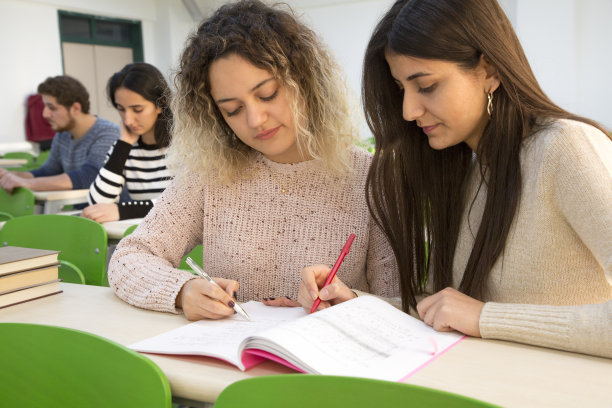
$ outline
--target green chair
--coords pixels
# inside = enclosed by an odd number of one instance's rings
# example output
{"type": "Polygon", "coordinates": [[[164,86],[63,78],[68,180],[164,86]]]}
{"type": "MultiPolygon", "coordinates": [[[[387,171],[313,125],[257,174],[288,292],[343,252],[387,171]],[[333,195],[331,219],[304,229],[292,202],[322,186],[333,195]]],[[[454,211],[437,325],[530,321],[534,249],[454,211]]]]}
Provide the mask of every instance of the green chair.
{"type": "MultiPolygon", "coordinates": [[[[106,279],[107,233],[102,225],[89,219],[75,216],[54,214],[56,215],[35,215],[18,217],[7,221],[0,231],[0,245],[8,245],[61,251],[58,257],[59,261],[66,261],[72,264],[82,272],[86,284],[90,285],[107,286],[106,279]]],[[[69,272],[68,266],[59,266],[60,277],[68,282],[75,282],[74,278],[64,275],[69,272]]]]}
{"type": "Polygon", "coordinates": [[[171,390],[167,379],[161,369],[148,358],[117,343],[93,334],[67,328],[21,323],[0,323],[0,405],[8,407],[100,407],[171,408],[171,390]]]}
{"type": "Polygon", "coordinates": [[[36,158],[33,154],[26,152],[8,152],[10,153],[5,153],[2,157],[2,158],[7,159],[23,159],[28,160],[26,164],[30,165],[34,164],[36,158]]]}
{"type": "Polygon", "coordinates": [[[0,211],[9,214],[13,217],[18,217],[26,215],[33,215],[35,207],[35,198],[33,192],[30,190],[22,187],[14,188],[13,193],[9,193],[1,187],[0,190],[0,211]]]}
{"type": "Polygon", "coordinates": [[[0,212],[0,222],[3,222],[13,218],[12,214],[1,211],[0,212]]]}
{"type": "Polygon", "coordinates": [[[42,166],[46,161],[50,153],[50,150],[43,150],[45,151],[41,151],[36,158],[35,162],[38,167],[42,166]]]}
{"type": "Polygon", "coordinates": [[[192,270],[186,262],[186,258],[191,257],[201,268],[203,265],[203,245],[198,245],[192,249],[189,253],[182,258],[180,263],[178,269],[186,270],[191,272],[194,274],[198,274],[192,270]]]}
{"type": "Polygon", "coordinates": [[[36,158],[33,154],[26,152],[10,152],[3,155],[2,158],[7,159],[24,159],[28,162],[19,166],[11,168],[7,168],[7,170],[13,171],[26,172],[40,167],[36,162],[36,158]]]}
{"type": "Polygon", "coordinates": [[[125,237],[131,234],[138,226],[138,224],[134,224],[134,225],[129,226],[124,232],[122,237],[125,237]]]}
{"type": "Polygon", "coordinates": [[[361,378],[334,376],[294,374],[250,378],[233,383],[223,390],[214,404],[214,408],[235,408],[239,407],[262,408],[290,407],[294,408],[331,407],[337,408],[350,407],[448,407],[462,408],[466,407],[496,407],[494,405],[460,395],[409,384],[361,378]]]}
{"type": "Polygon", "coordinates": [[[64,260],[60,260],[60,264],[58,270],[58,274],[59,278],[61,278],[63,282],[69,283],[86,284],[86,280],[84,275],[82,271],[75,265],[70,262],[64,260]]]}
{"type": "MultiPolygon", "coordinates": [[[[192,270],[186,262],[186,258],[191,257],[201,268],[203,265],[203,245],[199,245],[195,247],[190,252],[181,259],[178,269],[186,270],[191,272],[194,274],[198,274],[192,270]]],[[[132,225],[125,230],[123,237],[125,237],[129,235],[136,229],[138,225],[132,225]]]]}

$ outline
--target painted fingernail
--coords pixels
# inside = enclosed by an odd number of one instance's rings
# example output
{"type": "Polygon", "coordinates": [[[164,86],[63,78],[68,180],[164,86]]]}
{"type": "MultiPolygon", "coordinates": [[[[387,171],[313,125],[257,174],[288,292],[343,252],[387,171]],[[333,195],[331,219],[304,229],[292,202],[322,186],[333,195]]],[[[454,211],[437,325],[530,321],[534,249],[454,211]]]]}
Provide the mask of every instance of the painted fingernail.
{"type": "Polygon", "coordinates": [[[228,303],[228,306],[231,308],[233,308],[235,305],[234,301],[230,300],[228,303]]]}
{"type": "Polygon", "coordinates": [[[276,298],[273,297],[269,298],[269,300],[276,300],[274,299],[276,298]]]}
{"type": "Polygon", "coordinates": [[[268,301],[269,299],[268,298],[264,298],[263,301],[268,301]]]}
{"type": "Polygon", "coordinates": [[[235,291],[233,292],[233,296],[236,300],[237,298],[237,293],[239,292],[235,291]]]}

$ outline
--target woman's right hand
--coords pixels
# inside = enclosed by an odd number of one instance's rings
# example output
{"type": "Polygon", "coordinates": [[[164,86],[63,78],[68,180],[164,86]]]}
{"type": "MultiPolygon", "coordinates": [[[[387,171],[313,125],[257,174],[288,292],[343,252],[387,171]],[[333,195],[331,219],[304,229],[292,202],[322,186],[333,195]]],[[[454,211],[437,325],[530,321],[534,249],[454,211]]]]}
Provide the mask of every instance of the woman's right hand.
{"type": "Polygon", "coordinates": [[[219,278],[213,278],[220,288],[202,278],[197,278],[188,281],[184,284],[177,296],[176,301],[176,307],[181,308],[188,320],[194,321],[204,319],[220,319],[225,318],[235,313],[233,307],[236,301],[235,297],[239,287],[239,283],[234,280],[219,278]]]}
{"type": "Polygon", "coordinates": [[[336,276],[333,279],[329,285],[323,288],[323,286],[331,270],[327,265],[314,265],[302,269],[302,281],[299,288],[298,295],[298,302],[309,312],[316,298],[319,297],[321,302],[317,310],[323,309],[357,297],[357,295],[336,276]]]}
{"type": "Polygon", "coordinates": [[[121,140],[131,145],[132,145],[137,142],[140,136],[140,135],[132,133],[129,129],[124,123],[121,129],[120,139],[118,140],[121,140]]]}

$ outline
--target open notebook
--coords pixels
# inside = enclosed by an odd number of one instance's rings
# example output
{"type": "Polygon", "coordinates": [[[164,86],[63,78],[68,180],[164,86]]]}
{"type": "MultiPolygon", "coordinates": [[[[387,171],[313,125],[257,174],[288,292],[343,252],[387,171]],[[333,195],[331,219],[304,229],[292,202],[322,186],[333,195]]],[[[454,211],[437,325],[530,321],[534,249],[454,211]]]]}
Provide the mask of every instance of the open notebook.
{"type": "Polygon", "coordinates": [[[374,378],[400,382],[405,379],[463,338],[462,334],[437,332],[427,325],[373,296],[362,296],[347,302],[309,315],[301,308],[285,308],[269,307],[255,301],[241,304],[253,321],[249,322],[236,315],[223,321],[204,320],[192,323],[131,345],[132,349],[142,352],[165,354],[200,355],[222,359],[243,370],[247,370],[265,359],[271,359],[299,371],[309,373],[374,378]]]}

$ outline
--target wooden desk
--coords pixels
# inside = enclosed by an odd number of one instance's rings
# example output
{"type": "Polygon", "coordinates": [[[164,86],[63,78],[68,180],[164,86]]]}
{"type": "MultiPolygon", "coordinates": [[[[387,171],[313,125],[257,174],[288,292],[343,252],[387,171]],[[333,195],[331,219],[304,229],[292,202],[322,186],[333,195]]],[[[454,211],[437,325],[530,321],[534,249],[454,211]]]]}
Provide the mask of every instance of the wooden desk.
{"type": "Polygon", "coordinates": [[[87,203],[88,189],[80,189],[78,190],[66,190],[44,191],[33,191],[36,203],[37,209],[38,210],[42,207],[42,211],[38,211],[36,213],[51,214],[59,213],[63,206],[67,205],[87,203]]]}
{"type": "Polygon", "coordinates": [[[4,168],[19,167],[25,164],[27,164],[27,160],[25,159],[6,159],[0,158],[0,167],[4,168]]]}
{"type": "Polygon", "coordinates": [[[138,224],[144,219],[142,218],[136,218],[132,219],[128,219],[108,222],[102,223],[102,225],[105,229],[109,240],[120,240],[127,229],[128,228],[133,225],[138,224]]]}
{"type": "MultiPolygon", "coordinates": [[[[411,377],[406,382],[462,394],[508,407],[536,406],[541,407],[612,407],[612,360],[505,342],[467,338],[411,377]]],[[[183,316],[142,310],[131,306],[118,299],[109,288],[62,283],[64,293],[0,310],[0,322],[23,322],[56,325],[74,328],[94,333],[127,345],[188,323],[183,316]]],[[[214,401],[224,387],[246,377],[294,372],[285,367],[271,362],[266,362],[246,372],[242,372],[232,366],[211,358],[167,356],[145,354],[163,370],[170,382],[173,396],[192,401],[214,401]]]]}

